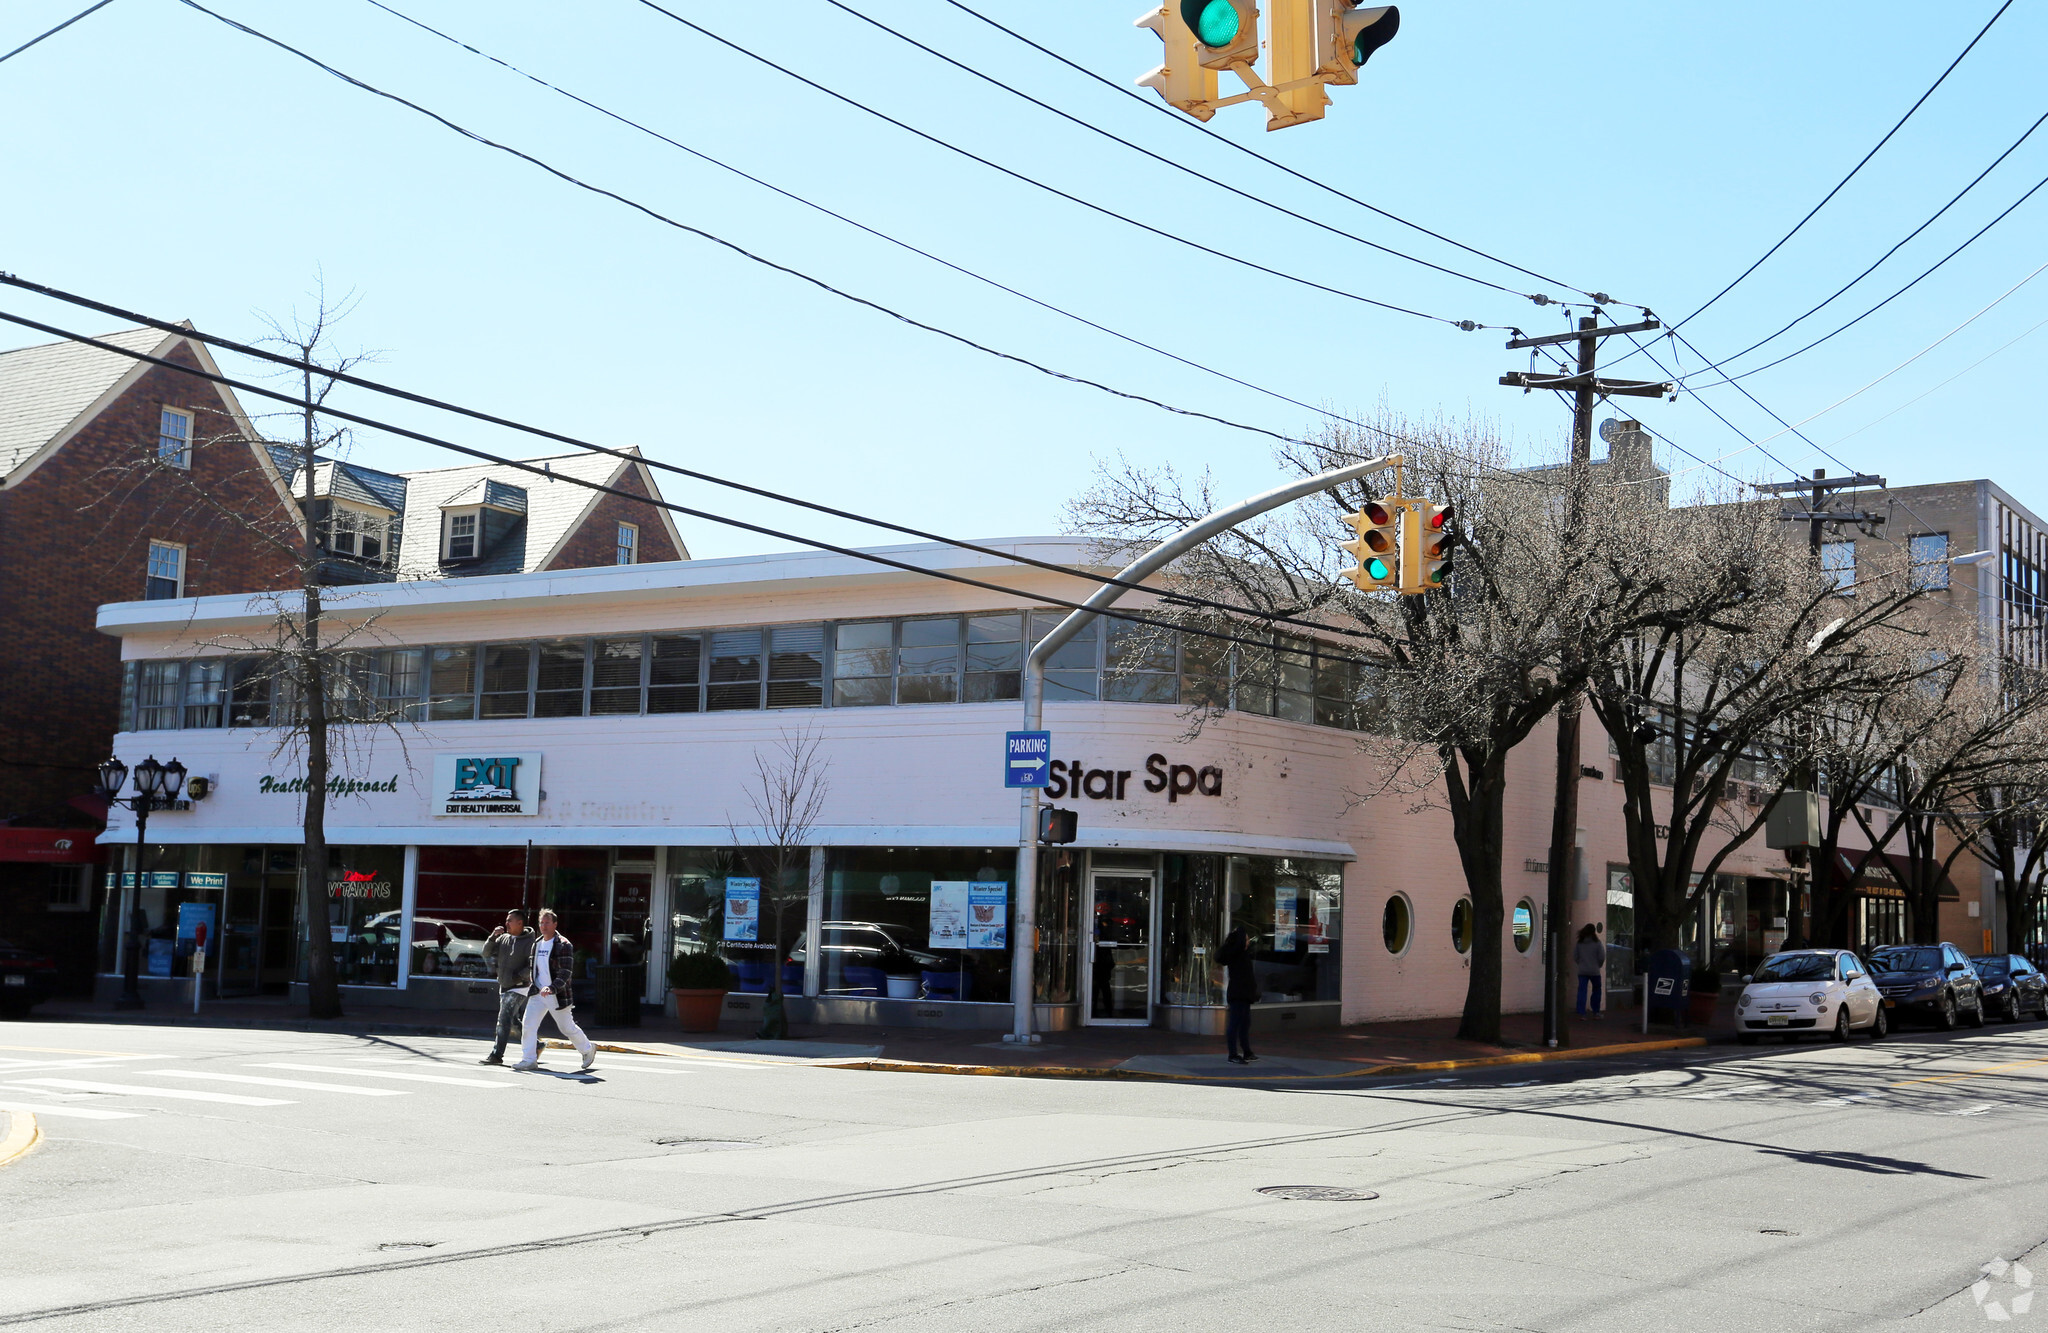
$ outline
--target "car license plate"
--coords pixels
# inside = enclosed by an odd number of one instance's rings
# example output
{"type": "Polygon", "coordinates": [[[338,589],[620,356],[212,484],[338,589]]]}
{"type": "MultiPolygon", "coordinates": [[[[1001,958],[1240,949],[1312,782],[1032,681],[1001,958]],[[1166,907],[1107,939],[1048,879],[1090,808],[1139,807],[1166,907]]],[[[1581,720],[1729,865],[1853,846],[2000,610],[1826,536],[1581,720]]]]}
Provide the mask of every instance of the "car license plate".
{"type": "Polygon", "coordinates": [[[1895,999],[1887,998],[1883,1001],[1885,1008],[1894,1008],[1898,1005],[1895,999]]]}
{"type": "Polygon", "coordinates": [[[4,983],[9,986],[26,986],[28,983],[28,978],[24,975],[9,975],[4,978],[4,983]]]}
{"type": "Polygon", "coordinates": [[[1789,1022],[1789,1017],[1772,1015],[1774,1016],[1767,1016],[1767,1023],[1771,1026],[1786,1026],[1789,1022]]]}

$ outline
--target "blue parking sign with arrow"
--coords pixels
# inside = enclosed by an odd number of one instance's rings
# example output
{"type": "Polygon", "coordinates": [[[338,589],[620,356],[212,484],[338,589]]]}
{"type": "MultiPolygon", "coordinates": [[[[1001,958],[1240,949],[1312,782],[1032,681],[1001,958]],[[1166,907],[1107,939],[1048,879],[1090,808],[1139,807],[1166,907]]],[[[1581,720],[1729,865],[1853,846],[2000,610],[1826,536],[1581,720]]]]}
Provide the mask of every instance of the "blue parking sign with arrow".
{"type": "Polygon", "coordinates": [[[1047,785],[1050,765],[1050,731],[1013,731],[1006,734],[1005,761],[1005,787],[1011,788],[1043,787],[1047,785]]]}

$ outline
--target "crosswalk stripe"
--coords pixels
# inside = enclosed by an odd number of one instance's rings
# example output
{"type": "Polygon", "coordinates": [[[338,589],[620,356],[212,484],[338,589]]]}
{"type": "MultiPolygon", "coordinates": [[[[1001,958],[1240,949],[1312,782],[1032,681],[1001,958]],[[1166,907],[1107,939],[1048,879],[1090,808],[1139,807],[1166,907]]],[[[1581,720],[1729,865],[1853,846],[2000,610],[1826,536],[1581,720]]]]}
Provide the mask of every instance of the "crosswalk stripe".
{"type": "Polygon", "coordinates": [[[14,1080],[14,1086],[45,1087],[120,1095],[142,1096],[245,1106],[279,1106],[296,1104],[291,1101],[231,1094],[63,1079],[14,1080]]]}
{"type": "Polygon", "coordinates": [[[143,1072],[152,1076],[165,1076],[363,1096],[390,1097],[412,1095],[403,1089],[368,1088],[342,1084],[204,1071],[169,1069],[153,1069],[143,1072]]]}
{"type": "Polygon", "coordinates": [[[25,1113],[47,1118],[71,1118],[102,1121],[141,1117],[141,1112],[118,1111],[71,1106],[36,1104],[0,1100],[0,1111],[25,1113]]]}
{"type": "Polygon", "coordinates": [[[367,1069],[286,1062],[260,1062],[247,1067],[381,1078],[492,1090],[502,1090],[512,1088],[512,1083],[473,1078],[457,1078],[445,1076],[380,1071],[367,1069]]]}
{"type": "Polygon", "coordinates": [[[0,1059],[0,1076],[25,1073],[65,1069],[102,1069],[118,1067],[137,1057],[102,1057],[100,1058],[46,1060],[0,1059]]]}

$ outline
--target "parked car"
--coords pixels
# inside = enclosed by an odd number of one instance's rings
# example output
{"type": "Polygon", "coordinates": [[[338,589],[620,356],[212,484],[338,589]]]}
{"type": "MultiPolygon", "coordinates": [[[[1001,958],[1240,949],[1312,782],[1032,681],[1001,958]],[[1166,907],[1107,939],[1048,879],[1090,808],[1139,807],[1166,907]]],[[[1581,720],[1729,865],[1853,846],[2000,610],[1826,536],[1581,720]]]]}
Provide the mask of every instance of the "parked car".
{"type": "Polygon", "coordinates": [[[1735,1008],[1739,1042],[1752,1045],[1763,1033],[1776,1033],[1788,1040],[1795,1035],[1823,1033],[1838,1041],[1847,1041],[1852,1031],[1864,1031],[1877,1040],[1888,1034],[1891,1025],[1884,999],[1862,962],[1850,951],[1817,949],[1782,952],[1767,957],[1754,974],[1746,977],[1735,1008]]]}
{"type": "MultiPolygon", "coordinates": [[[[491,972],[482,954],[490,931],[470,921],[417,916],[413,920],[413,970],[428,973],[440,972],[469,976],[483,976],[491,972]]],[[[375,914],[364,922],[364,930],[396,929],[400,914],[395,911],[375,914]]]]}
{"type": "Polygon", "coordinates": [[[2026,958],[2016,954],[1995,954],[1972,957],[1970,962],[1981,979],[1989,1013],[2014,1023],[2029,1014],[2048,1021],[2048,976],[2026,958]]]}
{"type": "Polygon", "coordinates": [[[1982,1026],[1985,1020],[1985,998],[1982,981],[1958,946],[1944,942],[1940,944],[1886,946],[1870,953],[1870,971],[1894,1016],[1928,1019],[1944,1030],[1954,1029],[1960,1016],[1967,1016],[1972,1026],[1982,1026]]]}
{"type": "MultiPolygon", "coordinates": [[[[945,970],[954,964],[942,955],[911,947],[899,940],[893,932],[902,928],[871,922],[849,921],[825,921],[820,924],[821,950],[829,967],[832,956],[837,955],[841,972],[851,968],[868,968],[884,974],[924,970],[945,970]]],[[[806,960],[809,936],[807,931],[799,936],[789,958],[790,962],[801,966],[806,960]]]]}
{"type": "Polygon", "coordinates": [[[34,1005],[51,997],[55,990],[57,971],[56,962],[48,956],[0,940],[0,1016],[11,1018],[25,1017],[34,1005]]]}

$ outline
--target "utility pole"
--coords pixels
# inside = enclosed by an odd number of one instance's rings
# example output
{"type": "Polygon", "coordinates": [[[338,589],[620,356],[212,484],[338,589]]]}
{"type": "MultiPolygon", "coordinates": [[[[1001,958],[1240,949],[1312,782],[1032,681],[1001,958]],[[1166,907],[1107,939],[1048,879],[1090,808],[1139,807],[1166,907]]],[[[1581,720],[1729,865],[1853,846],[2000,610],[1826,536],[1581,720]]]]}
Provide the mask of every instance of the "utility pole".
{"type": "MultiPolygon", "coordinates": [[[[1544,1043],[1550,1047],[1562,1047],[1569,1039],[1565,1016],[1571,891],[1578,840],[1579,784],[1583,775],[1580,748],[1583,702],[1582,691],[1574,685],[1559,702],[1557,716],[1555,800],[1547,872],[1547,904],[1544,928],[1544,1043]]],[[[1664,397],[1675,394],[1675,384],[1657,382],[1602,380],[1597,375],[1598,342],[1603,337],[1658,329],[1661,323],[1646,311],[1646,320],[1632,325],[1600,327],[1596,315],[1580,317],[1576,331],[1554,335],[1515,338],[1505,345],[1510,350],[1576,342],[1577,373],[1563,376],[1514,371],[1502,376],[1499,383],[1529,392],[1539,389],[1569,390],[1574,396],[1570,462],[1567,471],[1565,547],[1574,546],[1583,520],[1581,494],[1589,476],[1594,409],[1599,398],[1611,396],[1664,397]]]]}
{"type": "MultiPolygon", "coordinates": [[[[1839,493],[1869,487],[1884,488],[1888,483],[1884,477],[1866,474],[1829,478],[1824,469],[1815,469],[1810,478],[1756,485],[1757,491],[1770,494],[1796,494],[1806,501],[1806,509],[1788,508],[1779,515],[1782,521],[1807,523],[1811,558],[1815,568],[1822,568],[1824,539],[1830,529],[1847,523],[1867,528],[1883,524],[1887,515],[1861,510],[1842,510],[1829,507],[1839,493]]],[[[1815,944],[1815,919],[1826,909],[1831,940],[1843,934],[1847,922],[1837,922],[1830,897],[1834,889],[1835,867],[1817,856],[1809,856],[1805,927],[1801,932],[1807,945],[1815,944]]],[[[1818,776],[1809,747],[1804,760],[1803,791],[1818,791],[1818,776]]]]}

